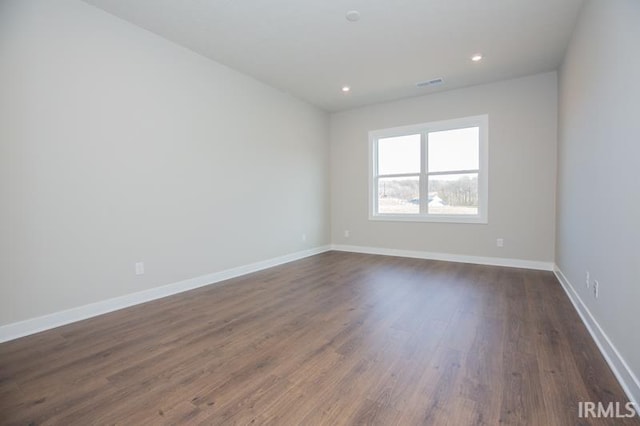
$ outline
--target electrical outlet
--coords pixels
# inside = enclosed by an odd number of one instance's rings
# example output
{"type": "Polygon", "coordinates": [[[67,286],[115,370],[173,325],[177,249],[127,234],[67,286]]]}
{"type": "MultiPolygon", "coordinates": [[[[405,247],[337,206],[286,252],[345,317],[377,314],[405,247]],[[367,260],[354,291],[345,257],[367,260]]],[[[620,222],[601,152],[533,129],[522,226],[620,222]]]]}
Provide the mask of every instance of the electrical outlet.
{"type": "Polygon", "coordinates": [[[497,238],[496,241],[496,246],[499,247],[503,247],[504,245],[504,239],[502,238],[497,238]]]}
{"type": "Polygon", "coordinates": [[[589,271],[586,271],[585,276],[585,280],[586,288],[589,288],[590,286],[590,275],[589,271]]]}
{"type": "Polygon", "coordinates": [[[593,283],[593,290],[594,298],[597,299],[598,299],[599,295],[599,282],[596,280],[594,280],[593,283]]]}
{"type": "Polygon", "coordinates": [[[139,262],[135,263],[135,273],[136,275],[140,275],[144,274],[144,263],[142,262],[139,262]]]}
{"type": "Polygon", "coordinates": [[[350,231],[348,230],[344,230],[344,236],[345,238],[349,238],[350,236],[350,231]]]}
{"type": "Polygon", "coordinates": [[[303,233],[301,237],[302,242],[306,242],[307,240],[307,235],[303,233]]]}

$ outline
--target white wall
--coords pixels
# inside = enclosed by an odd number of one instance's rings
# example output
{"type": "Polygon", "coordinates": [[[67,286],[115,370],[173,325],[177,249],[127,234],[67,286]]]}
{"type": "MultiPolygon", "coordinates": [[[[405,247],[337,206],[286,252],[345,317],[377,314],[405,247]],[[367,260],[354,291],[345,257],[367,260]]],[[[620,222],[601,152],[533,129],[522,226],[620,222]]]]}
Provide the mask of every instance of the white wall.
{"type": "Polygon", "coordinates": [[[550,262],[554,259],[554,237],[557,131],[557,80],[554,72],[524,78],[440,93],[336,113],[331,116],[331,164],[332,242],[339,244],[488,257],[550,262]],[[489,224],[455,224],[368,221],[368,131],[378,129],[477,115],[489,114],[489,224]],[[496,238],[504,238],[504,248],[496,248],[496,238]],[[344,230],[350,230],[350,238],[344,238],[344,230]]]}
{"type": "MultiPolygon", "coordinates": [[[[638,335],[640,287],[640,179],[638,162],[640,156],[640,59],[638,55],[640,44],[640,3],[636,0],[588,1],[583,10],[561,70],[559,90],[560,107],[557,230],[557,264],[604,332],[609,338],[636,377],[640,377],[640,339],[638,335]],[[586,287],[585,274],[587,269],[600,284],[600,294],[597,300],[586,287]]],[[[640,385],[636,383],[635,398],[640,401],[640,385]]]]}
{"type": "Polygon", "coordinates": [[[0,1],[0,325],[34,317],[329,243],[328,180],[328,117],[324,112],[81,2],[65,0],[0,1]],[[146,275],[134,276],[134,261],[145,261],[146,275]]]}

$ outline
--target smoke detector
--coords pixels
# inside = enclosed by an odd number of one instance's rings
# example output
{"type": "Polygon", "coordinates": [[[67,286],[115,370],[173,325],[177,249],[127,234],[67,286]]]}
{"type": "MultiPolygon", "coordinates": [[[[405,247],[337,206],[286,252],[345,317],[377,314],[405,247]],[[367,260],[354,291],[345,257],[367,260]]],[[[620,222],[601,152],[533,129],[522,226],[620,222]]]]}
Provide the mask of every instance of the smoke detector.
{"type": "Polygon", "coordinates": [[[345,16],[347,20],[351,22],[355,22],[359,20],[360,18],[360,12],[356,10],[349,10],[351,11],[347,11],[345,16]]]}

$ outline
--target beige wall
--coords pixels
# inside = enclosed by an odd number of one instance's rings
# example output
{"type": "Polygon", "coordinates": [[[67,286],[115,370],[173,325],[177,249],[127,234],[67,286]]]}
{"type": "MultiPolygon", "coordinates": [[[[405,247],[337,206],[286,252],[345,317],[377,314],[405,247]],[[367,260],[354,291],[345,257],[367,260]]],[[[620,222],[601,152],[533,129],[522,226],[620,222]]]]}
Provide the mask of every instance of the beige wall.
{"type": "MultiPolygon", "coordinates": [[[[586,2],[560,73],[560,105],[557,234],[557,264],[635,375],[640,378],[640,339],[638,333],[640,289],[640,181],[638,161],[640,157],[640,61],[638,54],[640,43],[640,3],[636,0],[600,0],[586,2]],[[595,299],[585,283],[586,270],[600,283],[599,299],[595,299]]],[[[636,383],[636,399],[640,401],[640,383],[636,383]]]]}
{"type": "Polygon", "coordinates": [[[324,112],[83,3],[57,0],[1,1],[0,6],[0,201],[0,325],[38,316],[329,243],[328,182],[328,117],[324,112]],[[146,275],[134,276],[134,261],[145,262],[146,275]]]}
{"type": "Polygon", "coordinates": [[[554,259],[554,217],[555,213],[557,84],[554,72],[529,77],[370,106],[331,115],[331,166],[332,242],[339,244],[477,256],[505,258],[550,262],[554,259]],[[489,114],[489,224],[454,224],[368,221],[368,131],[405,125],[477,115],[489,114]],[[496,248],[496,238],[504,238],[504,248],[496,248]],[[350,238],[344,238],[344,230],[350,230],[350,238]]]}

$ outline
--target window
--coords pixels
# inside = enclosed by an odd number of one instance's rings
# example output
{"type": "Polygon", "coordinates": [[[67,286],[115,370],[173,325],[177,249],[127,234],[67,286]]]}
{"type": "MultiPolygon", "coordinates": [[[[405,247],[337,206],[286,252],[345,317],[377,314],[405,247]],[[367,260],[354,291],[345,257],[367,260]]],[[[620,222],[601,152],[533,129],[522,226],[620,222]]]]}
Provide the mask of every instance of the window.
{"type": "Polygon", "coordinates": [[[373,131],[369,133],[371,159],[370,188],[370,219],[442,222],[487,223],[488,181],[488,116],[484,115],[431,123],[373,131]]]}

